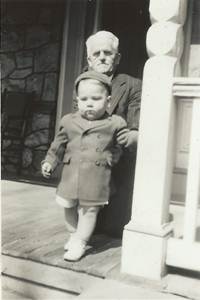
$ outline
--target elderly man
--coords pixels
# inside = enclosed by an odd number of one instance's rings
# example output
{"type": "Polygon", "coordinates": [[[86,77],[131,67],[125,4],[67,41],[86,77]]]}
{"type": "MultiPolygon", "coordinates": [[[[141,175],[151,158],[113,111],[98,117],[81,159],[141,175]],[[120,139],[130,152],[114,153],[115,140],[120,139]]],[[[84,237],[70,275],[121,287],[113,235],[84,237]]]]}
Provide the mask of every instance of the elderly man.
{"type": "Polygon", "coordinates": [[[127,150],[121,158],[119,163],[113,171],[112,176],[115,188],[115,192],[111,197],[109,206],[103,209],[100,215],[98,228],[112,235],[119,236],[122,234],[123,227],[129,220],[131,216],[132,198],[132,191],[133,187],[136,152],[136,148],[138,133],[141,90],[141,81],[126,74],[119,74],[117,71],[117,67],[120,61],[119,44],[118,38],[110,32],[106,31],[100,31],[95,34],[90,36],[86,41],[87,53],[87,57],[89,69],[105,74],[110,77],[112,84],[111,104],[108,110],[108,114],[116,114],[122,116],[127,122],[130,131],[128,136],[125,131],[118,136],[118,142],[126,147],[132,145],[133,151],[131,152],[127,150]]]}

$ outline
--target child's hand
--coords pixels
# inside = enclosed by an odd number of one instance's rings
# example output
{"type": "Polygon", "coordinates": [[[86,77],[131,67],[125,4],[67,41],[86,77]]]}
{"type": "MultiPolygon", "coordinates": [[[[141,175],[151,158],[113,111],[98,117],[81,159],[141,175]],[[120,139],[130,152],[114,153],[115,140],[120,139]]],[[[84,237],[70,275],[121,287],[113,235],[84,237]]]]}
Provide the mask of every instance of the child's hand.
{"type": "Polygon", "coordinates": [[[49,178],[51,176],[52,168],[51,164],[47,162],[44,162],[42,165],[42,174],[45,178],[49,178]]]}
{"type": "Polygon", "coordinates": [[[118,163],[119,160],[122,153],[122,151],[121,147],[117,146],[115,146],[112,150],[111,154],[108,158],[107,156],[107,161],[110,167],[111,165],[111,167],[118,163]]]}

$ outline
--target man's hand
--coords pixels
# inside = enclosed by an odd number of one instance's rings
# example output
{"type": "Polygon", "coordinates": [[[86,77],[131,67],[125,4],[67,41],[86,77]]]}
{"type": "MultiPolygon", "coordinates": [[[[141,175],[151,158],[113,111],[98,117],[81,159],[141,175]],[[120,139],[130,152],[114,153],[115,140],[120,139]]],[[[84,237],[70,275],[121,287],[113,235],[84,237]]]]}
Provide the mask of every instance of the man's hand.
{"type": "Polygon", "coordinates": [[[121,145],[125,146],[126,147],[131,147],[135,145],[136,145],[138,138],[138,131],[132,130],[130,130],[126,128],[121,131],[120,132],[117,136],[117,142],[121,145]]]}
{"type": "Polygon", "coordinates": [[[47,162],[44,162],[42,165],[42,174],[45,178],[49,178],[51,176],[52,168],[51,164],[47,162]]]}

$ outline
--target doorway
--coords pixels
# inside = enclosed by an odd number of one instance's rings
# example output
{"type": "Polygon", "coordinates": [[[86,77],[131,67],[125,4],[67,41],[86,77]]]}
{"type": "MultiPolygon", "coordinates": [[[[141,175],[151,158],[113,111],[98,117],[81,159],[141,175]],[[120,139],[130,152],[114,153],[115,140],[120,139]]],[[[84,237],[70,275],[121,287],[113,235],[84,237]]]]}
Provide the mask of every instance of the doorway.
{"type": "Polygon", "coordinates": [[[73,106],[72,99],[74,80],[78,75],[87,65],[85,41],[92,34],[99,30],[105,30],[113,32],[120,39],[120,51],[122,55],[118,71],[124,73],[131,75],[135,77],[142,78],[143,68],[145,63],[148,58],[146,51],[146,33],[151,24],[149,17],[149,0],[89,0],[78,0],[74,1],[68,0],[66,7],[66,13],[63,38],[63,43],[61,61],[60,81],[57,110],[57,125],[64,114],[71,112],[73,106]],[[69,101],[64,100],[69,98],[69,101]]]}
{"type": "Polygon", "coordinates": [[[121,45],[119,45],[122,56],[118,71],[121,73],[125,73],[137,77],[142,78],[142,74],[144,65],[148,57],[146,51],[146,35],[147,31],[151,24],[149,17],[149,1],[145,0],[139,0],[141,1],[133,0],[101,0],[100,5],[99,19],[98,26],[98,30],[105,30],[113,32],[119,39],[121,45]]]}

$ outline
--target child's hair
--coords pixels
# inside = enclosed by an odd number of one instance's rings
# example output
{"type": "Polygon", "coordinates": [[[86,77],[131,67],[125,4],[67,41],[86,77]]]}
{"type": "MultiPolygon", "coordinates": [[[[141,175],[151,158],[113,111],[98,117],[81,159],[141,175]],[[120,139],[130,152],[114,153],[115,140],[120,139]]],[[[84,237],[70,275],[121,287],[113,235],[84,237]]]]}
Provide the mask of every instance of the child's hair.
{"type": "Polygon", "coordinates": [[[84,80],[89,79],[95,80],[105,87],[107,89],[109,96],[111,93],[111,84],[110,80],[108,76],[104,74],[96,72],[97,71],[87,71],[78,76],[75,82],[75,90],[77,95],[78,88],[80,81],[84,80]]]}

